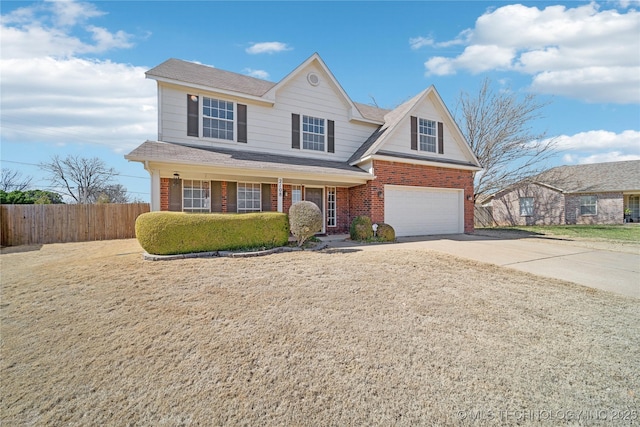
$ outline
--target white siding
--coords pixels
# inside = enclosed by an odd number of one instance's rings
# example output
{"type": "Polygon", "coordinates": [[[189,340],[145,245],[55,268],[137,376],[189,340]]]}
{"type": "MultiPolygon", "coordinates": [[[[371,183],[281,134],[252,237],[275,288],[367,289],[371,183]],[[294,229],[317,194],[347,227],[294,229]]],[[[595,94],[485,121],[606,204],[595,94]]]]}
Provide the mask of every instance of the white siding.
{"type": "MultiPolygon", "coordinates": [[[[349,122],[349,107],[322,68],[313,64],[300,72],[277,92],[275,106],[270,106],[231,97],[218,95],[167,84],[160,84],[162,105],[160,109],[162,128],[160,134],[163,141],[215,146],[293,156],[309,157],[328,160],[346,161],[375,130],[378,125],[349,122]],[[207,96],[247,104],[248,144],[205,138],[188,137],[186,126],[186,93],[207,96]],[[325,132],[327,128],[326,120],[333,120],[335,124],[335,153],[321,152],[291,148],[291,113],[312,116],[325,119],[325,132]],[[307,75],[312,70],[320,76],[320,85],[313,86],[307,82],[307,75]]],[[[328,145],[325,137],[325,150],[328,145]]]]}
{"type": "Polygon", "coordinates": [[[460,161],[472,161],[467,155],[464,146],[465,142],[457,139],[451,128],[452,125],[448,122],[444,113],[439,110],[431,99],[427,98],[409,115],[402,120],[397,126],[390,139],[386,140],[382,147],[378,150],[390,151],[403,154],[418,155],[423,155],[426,157],[460,161]],[[438,122],[443,122],[444,138],[444,154],[433,153],[431,152],[411,150],[411,143],[410,116],[431,120],[438,122]]]}

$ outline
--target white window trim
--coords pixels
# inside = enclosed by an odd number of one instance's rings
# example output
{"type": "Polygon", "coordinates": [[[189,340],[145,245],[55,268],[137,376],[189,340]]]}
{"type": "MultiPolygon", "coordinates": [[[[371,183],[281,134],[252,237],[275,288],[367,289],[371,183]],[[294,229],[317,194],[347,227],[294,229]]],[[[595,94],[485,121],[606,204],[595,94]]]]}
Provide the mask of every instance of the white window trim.
{"type": "Polygon", "coordinates": [[[199,106],[198,105],[199,123],[199,131],[201,134],[200,138],[205,140],[222,142],[227,143],[233,143],[237,142],[238,135],[237,122],[237,102],[231,101],[230,100],[201,94],[197,94],[199,106]],[[204,137],[204,118],[205,120],[204,111],[204,98],[207,98],[230,103],[233,105],[233,138],[229,139],[209,137],[204,137]]]}
{"type": "Polygon", "coordinates": [[[236,202],[237,206],[236,211],[239,213],[262,212],[262,184],[254,182],[236,182],[236,202]],[[247,209],[246,207],[242,209],[240,207],[240,185],[246,186],[247,185],[258,186],[259,194],[259,200],[258,209],[247,209]]]}
{"type": "MultiPolygon", "coordinates": [[[[327,133],[328,121],[327,119],[310,115],[304,114],[300,114],[300,150],[315,153],[327,153],[328,147],[328,137],[327,133]],[[305,117],[313,119],[323,120],[323,127],[324,133],[322,134],[323,138],[323,150],[317,150],[308,148],[304,148],[304,133],[305,135],[304,126],[304,119],[305,117]]],[[[316,133],[306,132],[315,135],[321,135],[316,133]]]]}
{"type": "Polygon", "coordinates": [[[437,154],[438,152],[438,124],[437,120],[428,119],[426,118],[422,118],[418,117],[418,121],[417,125],[418,129],[418,150],[426,153],[437,154]],[[422,121],[426,122],[430,122],[434,124],[434,131],[435,131],[434,135],[429,135],[420,131],[421,127],[421,123],[422,121]],[[423,149],[421,139],[422,135],[429,138],[434,138],[434,151],[423,149]]]}
{"type": "Polygon", "coordinates": [[[534,216],[534,209],[535,199],[532,197],[521,197],[517,200],[519,200],[519,204],[520,216],[523,217],[529,217],[534,216]],[[523,212],[523,207],[527,208],[527,206],[523,206],[522,202],[524,201],[522,200],[531,200],[530,211],[530,213],[525,212],[524,214],[523,212]]]}
{"type": "Polygon", "coordinates": [[[332,228],[337,227],[337,187],[326,187],[326,205],[327,227],[332,228]],[[333,193],[333,201],[330,200],[330,194],[333,193]],[[329,224],[332,219],[333,221],[333,225],[329,224]],[[333,207],[330,206],[333,204],[333,207]]]}
{"type": "MultiPolygon", "coordinates": [[[[206,180],[190,179],[183,179],[181,183],[182,203],[182,211],[185,212],[199,213],[200,212],[211,212],[211,186],[210,182],[206,180]],[[205,190],[205,198],[199,198],[199,200],[203,200],[205,206],[196,208],[191,207],[187,208],[185,206],[185,183],[188,181],[192,183],[191,189],[196,188],[200,190],[205,190]],[[193,184],[197,182],[201,186],[197,187],[194,187],[193,184]],[[206,189],[203,188],[203,183],[207,183],[206,189]]],[[[195,200],[192,196],[190,200],[195,200]]]]}
{"type": "Polygon", "coordinates": [[[579,215],[582,216],[596,216],[598,213],[598,199],[597,195],[588,195],[584,196],[579,196],[579,215]],[[589,206],[594,206],[595,208],[595,212],[593,213],[582,213],[583,206],[584,207],[591,207],[589,206]],[[584,204],[582,199],[588,197],[593,197],[596,201],[592,204],[584,204]]]}
{"type": "Polygon", "coordinates": [[[297,201],[304,201],[303,186],[299,184],[292,184],[291,187],[291,196],[292,204],[296,203],[296,201],[294,201],[293,195],[294,190],[299,190],[300,192],[300,200],[297,201]]]}

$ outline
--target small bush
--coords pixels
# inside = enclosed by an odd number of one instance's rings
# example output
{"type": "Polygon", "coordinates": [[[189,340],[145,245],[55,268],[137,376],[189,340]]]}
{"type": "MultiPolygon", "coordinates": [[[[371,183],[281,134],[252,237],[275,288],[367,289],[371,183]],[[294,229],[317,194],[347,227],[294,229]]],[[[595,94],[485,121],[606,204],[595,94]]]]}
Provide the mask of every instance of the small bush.
{"type": "Polygon", "coordinates": [[[378,227],[376,233],[376,240],[382,242],[395,242],[395,231],[391,225],[384,223],[377,223],[378,227]]]}
{"type": "Polygon", "coordinates": [[[366,216],[358,216],[353,219],[350,228],[350,236],[351,240],[358,241],[363,241],[370,240],[373,236],[373,232],[371,219],[366,216]]]}
{"type": "Polygon", "coordinates": [[[289,210],[289,223],[291,232],[296,239],[299,247],[303,245],[305,241],[311,237],[316,233],[322,231],[322,224],[323,218],[322,213],[315,203],[308,201],[303,201],[293,204],[289,210]]]}
{"type": "Polygon", "coordinates": [[[262,248],[269,248],[287,245],[289,234],[287,214],[271,212],[240,214],[195,214],[165,211],[145,213],[138,217],[135,224],[136,236],[140,244],[149,254],[164,255],[239,249],[262,248]]]}

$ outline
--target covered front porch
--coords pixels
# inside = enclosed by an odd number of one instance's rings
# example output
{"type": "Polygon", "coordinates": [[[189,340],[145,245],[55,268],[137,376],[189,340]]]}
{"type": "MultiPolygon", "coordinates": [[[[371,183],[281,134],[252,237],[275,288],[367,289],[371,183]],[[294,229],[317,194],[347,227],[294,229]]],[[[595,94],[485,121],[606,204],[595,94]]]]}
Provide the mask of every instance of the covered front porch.
{"type": "Polygon", "coordinates": [[[374,176],[360,168],[337,162],[250,152],[200,148],[168,143],[147,141],[127,156],[129,160],[142,162],[151,177],[151,210],[234,213],[265,211],[287,212],[293,203],[303,200],[311,201],[317,204],[324,216],[323,233],[342,233],[347,231],[351,220],[349,194],[349,188],[365,185],[374,176]]]}

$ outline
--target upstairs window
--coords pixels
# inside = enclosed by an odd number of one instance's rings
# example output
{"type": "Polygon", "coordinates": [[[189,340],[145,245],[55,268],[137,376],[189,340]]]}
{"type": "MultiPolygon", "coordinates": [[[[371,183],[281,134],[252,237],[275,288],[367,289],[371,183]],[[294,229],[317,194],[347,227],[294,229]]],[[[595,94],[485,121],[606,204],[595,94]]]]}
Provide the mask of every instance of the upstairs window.
{"type": "Polygon", "coordinates": [[[410,149],[412,150],[430,153],[444,154],[444,123],[433,120],[419,118],[415,116],[410,116],[410,149]]]}
{"type": "Polygon", "coordinates": [[[234,141],[234,103],[207,97],[202,97],[203,130],[203,137],[229,140],[234,141]]]}
{"type": "Polygon", "coordinates": [[[435,154],[437,145],[437,122],[420,118],[419,121],[419,148],[421,151],[434,152],[435,154]]]}
{"type": "Polygon", "coordinates": [[[319,151],[325,151],[325,119],[302,115],[302,131],[303,149],[319,151]]]}
{"type": "Polygon", "coordinates": [[[522,197],[519,199],[520,209],[520,216],[533,216],[534,212],[534,198],[530,197],[522,197]]]}
{"type": "Polygon", "coordinates": [[[587,196],[580,196],[580,215],[597,215],[597,196],[593,195],[587,196]]]}

